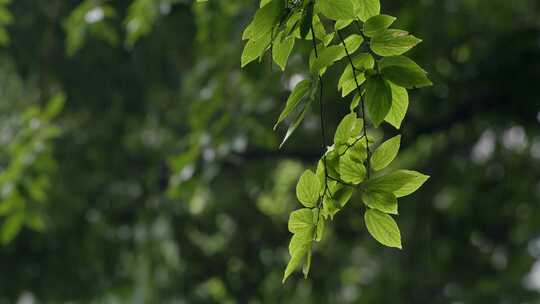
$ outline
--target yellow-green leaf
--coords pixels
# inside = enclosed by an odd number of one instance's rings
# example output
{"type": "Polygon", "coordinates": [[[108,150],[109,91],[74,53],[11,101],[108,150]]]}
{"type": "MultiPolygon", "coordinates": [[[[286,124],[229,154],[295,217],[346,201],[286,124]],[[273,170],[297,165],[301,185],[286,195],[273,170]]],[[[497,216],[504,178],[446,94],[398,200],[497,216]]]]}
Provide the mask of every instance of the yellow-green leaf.
{"type": "Polygon", "coordinates": [[[386,246],[395,248],[402,249],[401,239],[401,235],[398,227],[396,223],[393,218],[389,215],[382,212],[378,210],[372,209],[366,211],[364,218],[365,223],[369,233],[380,243],[386,246]]]}
{"type": "Polygon", "coordinates": [[[320,188],[321,190],[321,184],[318,178],[315,173],[310,170],[306,170],[302,175],[299,180],[296,187],[296,194],[299,201],[306,207],[315,207],[319,198],[320,188]]]}
{"type": "Polygon", "coordinates": [[[371,168],[376,171],[381,170],[388,166],[394,159],[397,155],[399,150],[400,145],[401,135],[398,135],[386,141],[377,148],[374,153],[371,159],[371,168]]]}

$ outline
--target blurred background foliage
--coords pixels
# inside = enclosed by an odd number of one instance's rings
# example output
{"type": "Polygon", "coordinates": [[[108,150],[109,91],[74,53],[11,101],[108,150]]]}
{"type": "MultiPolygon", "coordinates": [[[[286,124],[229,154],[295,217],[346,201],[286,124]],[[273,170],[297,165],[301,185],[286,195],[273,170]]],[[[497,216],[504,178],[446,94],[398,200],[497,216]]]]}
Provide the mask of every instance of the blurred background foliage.
{"type": "MultiPolygon", "coordinates": [[[[291,88],[307,70],[306,57],[310,45],[298,45],[284,75],[267,59],[240,71],[241,33],[259,3],[246,0],[214,1],[196,5],[186,0],[48,0],[0,0],[0,293],[0,303],[500,303],[540,304],[540,19],[540,3],[536,0],[438,0],[382,1],[383,12],[399,17],[399,25],[425,40],[411,55],[431,73],[435,86],[412,95],[410,113],[403,126],[404,149],[398,166],[415,168],[433,177],[420,191],[402,201],[399,222],[404,235],[404,252],[383,248],[370,238],[363,227],[359,203],[352,203],[334,221],[316,252],[309,281],[297,276],[282,286],[281,277],[287,258],[287,214],[295,207],[294,184],[305,167],[312,166],[321,154],[317,112],[310,113],[302,128],[282,151],[276,148],[284,130],[270,130],[291,88]]],[[[338,73],[338,68],[327,73],[324,98],[328,108],[329,133],[348,108],[335,89],[338,73]]],[[[396,132],[387,127],[386,136],[396,132]]]]}

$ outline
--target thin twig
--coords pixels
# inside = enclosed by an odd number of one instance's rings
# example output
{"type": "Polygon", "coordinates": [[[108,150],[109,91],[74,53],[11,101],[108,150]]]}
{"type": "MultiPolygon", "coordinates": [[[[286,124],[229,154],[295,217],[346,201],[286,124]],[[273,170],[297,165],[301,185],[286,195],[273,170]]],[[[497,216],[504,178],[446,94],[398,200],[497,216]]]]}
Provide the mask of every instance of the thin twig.
{"type": "Polygon", "coordinates": [[[367,134],[367,128],[365,116],[365,100],[362,94],[360,86],[357,79],[356,73],[356,69],[353,62],[344,40],[339,30],[335,30],[345,50],[347,57],[352,69],[354,79],[356,86],[357,92],[361,99],[361,107],[362,111],[361,115],[363,123],[363,136],[365,138],[367,153],[366,163],[367,179],[371,178],[370,177],[370,170],[371,166],[370,162],[371,156],[369,145],[369,142],[367,134]]]}
{"type": "MultiPolygon", "coordinates": [[[[324,183],[324,188],[323,195],[319,199],[317,206],[318,210],[319,210],[317,218],[316,227],[318,226],[320,219],[321,215],[320,211],[323,203],[324,197],[329,189],[328,186],[328,174],[326,156],[326,149],[327,145],[326,141],[324,113],[323,94],[323,86],[322,77],[319,73],[318,77],[319,85],[320,89],[319,94],[320,116],[322,144],[323,146],[323,161],[325,178],[324,183]]],[[[318,52],[316,42],[316,38],[312,19],[310,26],[312,34],[312,38],[313,48],[315,54],[315,58],[318,58],[318,52]]],[[[315,234],[315,239],[317,239],[317,228],[315,234]]]]}
{"type": "Polygon", "coordinates": [[[351,184],[344,181],[338,178],[333,177],[329,175],[328,178],[331,180],[336,181],[336,182],[345,186],[356,188],[357,185],[351,184]]]}

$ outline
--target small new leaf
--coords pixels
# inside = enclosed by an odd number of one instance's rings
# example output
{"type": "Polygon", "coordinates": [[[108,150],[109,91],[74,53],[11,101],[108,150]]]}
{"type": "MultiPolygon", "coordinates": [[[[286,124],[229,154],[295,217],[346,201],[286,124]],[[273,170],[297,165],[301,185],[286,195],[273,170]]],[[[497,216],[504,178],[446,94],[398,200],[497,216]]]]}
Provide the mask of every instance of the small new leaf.
{"type": "Polygon", "coordinates": [[[365,214],[364,218],[366,226],[370,234],[380,243],[386,246],[395,248],[402,249],[401,238],[400,232],[398,227],[396,223],[393,218],[389,215],[382,212],[378,210],[373,209],[369,209],[365,214]]]}

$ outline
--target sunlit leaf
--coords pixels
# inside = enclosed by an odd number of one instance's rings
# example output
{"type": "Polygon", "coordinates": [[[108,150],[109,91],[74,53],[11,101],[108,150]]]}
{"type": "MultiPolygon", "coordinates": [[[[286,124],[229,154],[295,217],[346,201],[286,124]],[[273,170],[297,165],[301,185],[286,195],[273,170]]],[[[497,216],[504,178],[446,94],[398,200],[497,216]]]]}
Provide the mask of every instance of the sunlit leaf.
{"type": "Polygon", "coordinates": [[[387,15],[379,15],[371,17],[364,24],[363,30],[365,35],[369,37],[373,37],[381,33],[393,24],[396,19],[395,17],[387,15]]]}
{"type": "Polygon", "coordinates": [[[409,97],[407,89],[396,85],[390,82],[390,86],[392,91],[392,105],[389,112],[385,118],[385,120],[397,129],[399,129],[404,118],[407,112],[408,107],[409,103],[409,97]]]}
{"type": "Polygon", "coordinates": [[[318,200],[321,187],[321,184],[317,176],[310,170],[306,170],[302,175],[299,180],[296,187],[296,194],[299,201],[306,207],[315,207],[318,200]]]}
{"type": "Polygon", "coordinates": [[[397,215],[398,213],[398,205],[397,198],[392,193],[380,191],[364,191],[362,194],[362,201],[368,206],[373,209],[376,209],[382,212],[397,215]]]}
{"type": "Polygon", "coordinates": [[[370,46],[373,51],[377,54],[381,56],[393,56],[400,55],[408,51],[416,45],[422,41],[405,31],[394,29],[389,29],[377,34],[377,35],[372,38],[370,46]]]}
{"type": "Polygon", "coordinates": [[[393,193],[398,198],[408,195],[414,192],[424,184],[430,177],[415,171],[405,170],[398,170],[375,178],[368,181],[366,186],[370,191],[379,190],[393,193]]]}
{"type": "Polygon", "coordinates": [[[345,20],[352,19],[355,17],[354,13],[355,11],[353,3],[351,0],[317,0],[316,3],[319,12],[320,12],[327,17],[334,20],[345,20]]]}
{"type": "Polygon", "coordinates": [[[401,235],[398,227],[396,223],[393,218],[389,215],[382,212],[378,210],[372,209],[366,211],[364,218],[366,226],[370,234],[380,243],[386,246],[395,248],[402,249],[401,239],[401,235]]]}
{"type": "Polygon", "coordinates": [[[282,111],[275,125],[274,124],[274,129],[276,129],[278,124],[282,122],[297,106],[307,95],[311,85],[311,81],[309,79],[305,79],[298,83],[293,90],[287,100],[285,107],[282,111]]]}
{"type": "Polygon", "coordinates": [[[378,147],[373,154],[371,160],[371,168],[377,171],[383,169],[389,165],[394,159],[397,155],[399,150],[401,137],[402,136],[398,135],[386,141],[378,147]]]}

